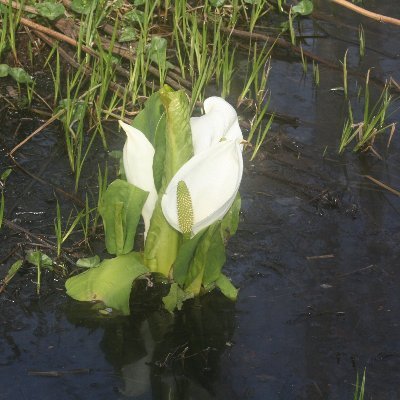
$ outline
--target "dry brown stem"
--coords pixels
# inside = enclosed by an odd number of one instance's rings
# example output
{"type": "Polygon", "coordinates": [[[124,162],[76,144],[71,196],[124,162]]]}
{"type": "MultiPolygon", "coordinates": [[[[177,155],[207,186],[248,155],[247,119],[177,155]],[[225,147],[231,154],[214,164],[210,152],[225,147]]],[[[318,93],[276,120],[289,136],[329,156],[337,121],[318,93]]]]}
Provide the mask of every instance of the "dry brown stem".
{"type": "Polygon", "coordinates": [[[344,7],[353,11],[361,15],[362,15],[379,22],[400,26],[400,20],[395,18],[390,17],[370,11],[366,10],[365,9],[354,4],[346,0],[331,0],[333,4],[334,3],[344,7]]]}

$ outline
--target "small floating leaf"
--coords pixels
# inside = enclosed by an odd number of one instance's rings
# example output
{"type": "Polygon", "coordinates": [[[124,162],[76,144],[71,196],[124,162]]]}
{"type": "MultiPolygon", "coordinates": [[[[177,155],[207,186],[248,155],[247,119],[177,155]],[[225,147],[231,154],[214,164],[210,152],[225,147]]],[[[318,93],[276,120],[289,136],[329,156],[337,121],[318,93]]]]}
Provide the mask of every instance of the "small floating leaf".
{"type": "Polygon", "coordinates": [[[99,265],[101,260],[100,261],[100,257],[97,255],[96,255],[92,257],[78,259],[76,264],[77,264],[78,267],[85,268],[93,268],[99,265]]]}
{"type": "Polygon", "coordinates": [[[34,265],[39,268],[43,268],[41,267],[47,268],[51,270],[52,268],[53,262],[50,257],[38,250],[31,250],[27,252],[26,256],[26,260],[30,263],[34,265]]]}
{"type": "Polygon", "coordinates": [[[305,16],[311,14],[313,11],[313,2],[310,0],[302,0],[296,5],[292,7],[292,12],[298,14],[305,16]]]}
{"type": "Polygon", "coordinates": [[[9,70],[9,74],[16,82],[21,83],[32,83],[33,81],[31,76],[22,68],[10,68],[9,70]]]}

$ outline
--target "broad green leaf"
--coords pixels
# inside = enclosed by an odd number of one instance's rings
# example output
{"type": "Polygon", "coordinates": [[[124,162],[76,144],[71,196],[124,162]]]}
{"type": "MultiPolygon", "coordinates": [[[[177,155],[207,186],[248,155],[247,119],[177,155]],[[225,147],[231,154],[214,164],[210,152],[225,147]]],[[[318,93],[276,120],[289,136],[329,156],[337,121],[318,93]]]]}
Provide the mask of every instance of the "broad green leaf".
{"type": "Polygon", "coordinates": [[[83,120],[86,114],[87,103],[82,101],[77,101],[69,99],[61,99],[58,106],[55,111],[54,114],[63,109],[67,110],[69,111],[59,118],[65,122],[66,114],[70,114],[71,116],[68,120],[71,124],[78,121],[83,120]],[[72,108],[72,112],[70,111],[72,108]]]}
{"type": "Polygon", "coordinates": [[[170,288],[170,290],[167,296],[163,297],[163,304],[164,302],[165,309],[171,313],[176,309],[181,310],[184,301],[188,299],[193,298],[193,294],[191,293],[185,292],[185,291],[181,289],[177,283],[173,283],[170,288]]]}
{"type": "Polygon", "coordinates": [[[107,251],[111,254],[117,254],[117,255],[129,253],[133,248],[136,231],[143,206],[148,196],[148,192],[142,190],[124,181],[118,179],[111,183],[102,197],[99,207],[99,212],[102,217],[103,221],[106,239],[106,245],[107,251]]]}
{"type": "Polygon", "coordinates": [[[31,250],[26,253],[26,260],[30,263],[34,265],[39,268],[47,268],[51,270],[52,268],[53,262],[50,257],[40,251],[36,250],[31,250]]]}
{"type": "Polygon", "coordinates": [[[236,289],[228,278],[223,274],[222,273],[218,279],[217,279],[215,283],[216,285],[226,297],[233,301],[235,301],[237,298],[238,293],[238,289],[236,289]]]}
{"type": "Polygon", "coordinates": [[[228,239],[236,233],[238,226],[240,217],[241,201],[240,195],[238,192],[233,204],[224,217],[221,222],[221,231],[224,241],[228,239]]]}
{"type": "Polygon", "coordinates": [[[37,3],[35,7],[39,14],[40,15],[51,20],[54,20],[60,17],[65,14],[65,9],[63,5],[59,3],[57,3],[46,1],[47,2],[37,3]]]}
{"type": "Polygon", "coordinates": [[[155,154],[153,162],[153,172],[154,180],[157,191],[160,190],[164,168],[166,144],[166,113],[160,97],[160,93],[156,92],[149,97],[140,113],[136,116],[132,124],[132,126],[144,133],[155,148],[155,154]]]}
{"type": "Polygon", "coordinates": [[[3,281],[3,287],[8,284],[18,271],[21,267],[24,261],[25,260],[16,260],[18,261],[14,262],[8,271],[7,275],[6,276],[3,281]]]}
{"type": "Polygon", "coordinates": [[[123,42],[134,41],[137,37],[137,31],[133,27],[127,26],[123,28],[119,37],[118,42],[123,42]]]}
{"type": "Polygon", "coordinates": [[[10,67],[8,71],[9,74],[16,82],[21,83],[32,83],[33,81],[31,76],[22,68],[17,67],[13,68],[10,67]]]}
{"type": "Polygon", "coordinates": [[[146,0],[134,0],[134,3],[132,3],[136,6],[139,6],[145,4],[146,0]]]}
{"type": "Polygon", "coordinates": [[[225,247],[223,239],[221,234],[220,229],[216,229],[216,230],[212,236],[208,248],[204,262],[204,271],[203,275],[202,284],[206,286],[218,279],[221,273],[222,268],[226,262],[225,247]]]}
{"type": "Polygon", "coordinates": [[[10,67],[6,64],[0,64],[0,78],[6,77],[8,76],[10,67]]]}
{"type": "Polygon", "coordinates": [[[140,24],[144,22],[144,18],[145,18],[144,12],[134,9],[124,14],[124,19],[131,22],[140,24]]]}
{"type": "Polygon", "coordinates": [[[198,244],[193,258],[190,264],[186,277],[184,286],[185,290],[191,292],[195,295],[198,295],[200,292],[209,252],[215,233],[217,237],[221,237],[219,227],[220,227],[219,223],[215,223],[208,228],[202,237],[198,244]]]}
{"type": "Polygon", "coordinates": [[[180,233],[170,226],[163,215],[159,198],[156,204],[151,220],[150,228],[147,235],[144,252],[144,261],[146,266],[153,272],[161,273],[163,276],[168,277],[172,266],[176,258],[180,242],[180,233]]]}
{"type": "Polygon", "coordinates": [[[165,172],[163,182],[164,190],[172,178],[182,165],[186,163],[193,155],[193,149],[190,122],[190,111],[189,102],[187,96],[183,90],[175,91],[168,90],[167,88],[162,88],[160,91],[161,100],[166,110],[166,143],[165,172]]]}
{"type": "Polygon", "coordinates": [[[146,239],[144,257],[146,265],[154,272],[158,272],[168,277],[171,268],[176,258],[181,237],[180,233],[171,227],[166,220],[161,209],[161,198],[169,182],[181,166],[185,163],[192,157],[193,153],[190,124],[190,111],[188,99],[184,91],[173,91],[165,87],[159,91],[166,113],[166,148],[165,157],[161,187],[159,191],[160,195],[153,214],[149,231],[146,239]]]}
{"type": "Polygon", "coordinates": [[[292,7],[292,12],[298,14],[305,16],[311,14],[313,11],[313,2],[310,0],[301,0],[298,4],[292,7]]]}
{"type": "Polygon", "coordinates": [[[67,294],[73,298],[80,301],[101,301],[107,306],[120,312],[124,315],[129,315],[129,300],[133,281],[140,276],[149,272],[147,268],[142,264],[140,256],[134,252],[127,254],[118,256],[112,259],[104,260],[98,267],[92,268],[78,275],[68,279],[66,283],[67,294]]]}
{"type": "Polygon", "coordinates": [[[204,234],[207,230],[203,230],[189,240],[183,242],[179,249],[179,251],[175,261],[173,265],[173,277],[174,281],[183,286],[185,282],[189,266],[196,250],[198,244],[204,234]]]}
{"type": "Polygon", "coordinates": [[[220,7],[224,5],[225,1],[226,0],[210,0],[210,4],[214,7],[220,7]]]}
{"type": "Polygon", "coordinates": [[[167,61],[167,41],[165,38],[157,36],[153,36],[150,44],[146,48],[149,57],[152,62],[154,62],[164,69],[169,68],[173,65],[167,61]]]}
{"type": "Polygon", "coordinates": [[[97,255],[96,255],[92,257],[78,259],[76,264],[78,267],[85,268],[93,268],[99,265],[101,260],[100,261],[100,257],[97,255]]]}
{"type": "Polygon", "coordinates": [[[93,2],[97,2],[97,0],[72,0],[71,4],[71,8],[74,12],[85,15],[89,13],[91,9],[92,5],[93,2]]]}

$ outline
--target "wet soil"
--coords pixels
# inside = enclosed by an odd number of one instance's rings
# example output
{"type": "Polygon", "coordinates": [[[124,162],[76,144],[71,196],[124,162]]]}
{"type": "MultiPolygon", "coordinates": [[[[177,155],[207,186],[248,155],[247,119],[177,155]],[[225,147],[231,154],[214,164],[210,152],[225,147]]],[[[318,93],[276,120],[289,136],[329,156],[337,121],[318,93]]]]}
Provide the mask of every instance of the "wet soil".
{"type": "MultiPolygon", "coordinates": [[[[385,137],[375,143],[382,160],[370,154],[336,153],[348,104],[340,91],[330,90],[342,86],[342,73],[321,66],[321,82],[317,88],[313,82],[311,70],[304,76],[300,62],[279,56],[272,61],[269,87],[272,93],[271,109],[299,118],[300,125],[276,124],[270,139],[254,161],[247,160],[242,186],[243,209],[238,233],[229,241],[226,271],[241,292],[235,305],[216,292],[188,305],[173,317],[161,310],[150,289],[139,287],[131,299],[132,316],[124,318],[99,317],[88,305],[77,303],[66,297],[62,273],[44,273],[40,297],[36,295],[35,270],[26,265],[0,297],[0,399],[178,399],[331,400],[352,398],[357,374],[366,369],[366,399],[394,400],[400,398],[400,296],[400,198],[376,185],[364,176],[369,175],[395,188],[400,189],[400,141],[398,133],[387,150],[385,137]]],[[[15,145],[40,125],[41,121],[29,114],[2,110],[0,133],[0,166],[13,168],[5,189],[7,219],[34,234],[52,234],[57,198],[67,216],[75,201],[56,190],[73,193],[73,182],[63,144],[63,137],[56,124],[44,131],[16,153],[16,161],[27,171],[43,180],[34,179],[16,166],[6,155],[15,145]]],[[[390,76],[400,82],[400,31],[395,27],[374,23],[337,7],[330,9],[322,1],[318,11],[332,13],[329,21],[311,20],[303,23],[304,34],[328,32],[330,36],[306,40],[303,47],[334,61],[342,58],[349,47],[349,67],[362,73],[373,66],[373,73],[382,79],[390,76]],[[358,57],[357,32],[359,22],[363,24],[366,34],[367,53],[363,60],[358,57]]],[[[10,266],[26,249],[43,246],[39,239],[6,225],[1,231],[0,272],[3,277],[10,266]]],[[[97,167],[109,159],[99,144],[87,162],[80,186],[95,198],[97,167]]],[[[365,7],[400,18],[397,2],[364,1],[365,7]]],[[[349,89],[353,101],[363,80],[350,77],[349,89]]],[[[111,134],[111,149],[120,149],[123,139],[111,134]]],[[[374,86],[372,96],[376,98],[382,88],[374,86]]],[[[395,123],[399,114],[394,112],[390,120],[395,123]]],[[[239,81],[242,65],[237,66],[239,81]]],[[[396,100],[392,112],[400,105],[396,100]]]]}

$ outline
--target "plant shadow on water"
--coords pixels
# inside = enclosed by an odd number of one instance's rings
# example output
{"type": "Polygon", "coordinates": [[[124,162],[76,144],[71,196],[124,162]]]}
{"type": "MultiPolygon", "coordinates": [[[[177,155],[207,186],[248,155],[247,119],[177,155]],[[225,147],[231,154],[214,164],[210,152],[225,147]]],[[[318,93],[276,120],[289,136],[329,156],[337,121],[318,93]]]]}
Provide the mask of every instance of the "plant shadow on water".
{"type": "MultiPolygon", "coordinates": [[[[342,86],[342,72],[321,69],[321,83],[316,89],[310,72],[305,77],[300,63],[288,62],[285,54],[273,58],[268,85],[272,92],[271,107],[298,117],[302,122],[298,128],[284,124],[252,162],[247,160],[242,187],[243,211],[238,233],[229,243],[226,271],[240,291],[237,303],[233,304],[217,293],[207,296],[198,304],[191,301],[174,318],[153,304],[145,305],[135,296],[131,300],[133,315],[122,318],[94,317],[89,307],[66,298],[63,282],[47,272],[43,273],[41,295],[35,296],[35,269],[26,266],[0,297],[0,399],[173,399],[330,399],[352,399],[356,374],[366,368],[366,398],[393,400],[400,398],[398,378],[400,374],[400,299],[398,295],[400,282],[400,198],[380,188],[363,177],[369,175],[400,188],[399,135],[395,136],[388,152],[381,143],[383,162],[368,154],[337,156],[338,143],[347,111],[347,103],[341,94],[330,89],[342,86]]],[[[341,36],[355,38],[359,31],[349,29],[355,18],[342,10],[332,23],[319,22],[320,26],[338,37],[336,22],[340,27],[340,38],[309,40],[308,46],[322,56],[342,59],[347,46],[349,67],[365,72],[372,65],[377,76],[390,74],[399,82],[399,59],[396,53],[400,35],[391,28],[362,20],[366,37],[366,55],[358,64],[358,46],[340,41],[341,36]]],[[[6,204],[15,204],[7,218],[34,232],[52,232],[56,205],[52,187],[36,182],[16,168],[7,180],[6,204]]],[[[75,177],[67,175],[68,159],[52,130],[46,130],[23,148],[17,159],[23,167],[67,191],[73,191],[75,177]],[[43,168],[43,160],[51,160],[47,167],[43,168]]],[[[24,114],[1,116],[0,168],[10,167],[6,154],[21,138],[19,133],[34,130],[35,121],[23,119],[24,114]]],[[[2,228],[1,261],[19,249],[19,243],[33,239],[2,228]]],[[[106,154],[95,150],[88,158],[81,186],[90,185],[97,173],[97,165],[106,161],[106,154]]],[[[396,1],[388,1],[380,10],[388,15],[397,5],[396,1]]],[[[354,78],[349,78],[349,95],[358,91],[354,78]]],[[[304,22],[304,33],[313,32],[312,22],[304,22]]],[[[63,198],[63,207],[72,209],[72,200],[63,198]]],[[[2,275],[10,266],[7,260],[1,267],[2,275]]],[[[374,88],[375,96],[382,90],[374,88]]]]}
{"type": "Polygon", "coordinates": [[[100,328],[104,333],[99,345],[106,359],[115,369],[119,378],[118,392],[123,396],[141,399],[157,398],[162,399],[176,398],[185,399],[203,399],[212,398],[221,390],[215,384],[219,374],[220,355],[231,345],[231,339],[234,328],[234,305],[217,293],[198,302],[188,302],[180,314],[175,316],[159,309],[159,291],[156,296],[158,300],[156,306],[143,305],[143,293],[149,296],[148,289],[141,288],[131,301],[132,310],[141,310],[133,313],[129,318],[104,320],[88,319],[88,307],[72,305],[66,310],[67,319],[72,323],[91,330],[100,328]]]}

